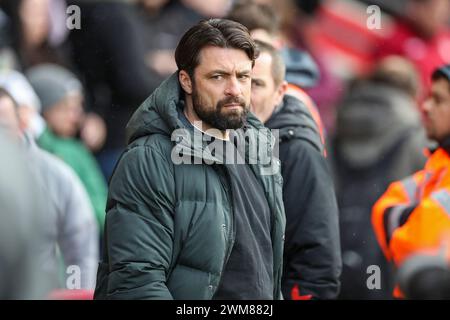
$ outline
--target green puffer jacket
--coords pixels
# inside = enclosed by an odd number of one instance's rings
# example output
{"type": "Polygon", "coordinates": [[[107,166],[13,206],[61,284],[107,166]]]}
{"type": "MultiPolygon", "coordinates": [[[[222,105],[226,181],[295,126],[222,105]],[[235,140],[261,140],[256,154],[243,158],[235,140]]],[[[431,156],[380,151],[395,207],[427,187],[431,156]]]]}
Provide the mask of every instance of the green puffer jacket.
{"type": "MultiPolygon", "coordinates": [[[[176,73],[169,78],[140,106],[131,119],[127,127],[130,144],[122,155],[112,177],[108,197],[103,258],[99,265],[95,299],[211,299],[220,284],[221,275],[234,243],[235,232],[231,191],[227,169],[202,147],[198,148],[183,146],[189,156],[205,161],[216,161],[216,164],[174,164],[171,157],[175,144],[181,138],[173,130],[185,128],[178,117],[177,106],[180,102],[181,90],[176,73]]],[[[280,162],[271,160],[271,168],[276,174],[262,174],[266,168],[258,164],[250,165],[255,174],[263,185],[272,214],[272,235],[274,270],[274,298],[281,299],[281,280],[285,219],[282,198],[282,180],[279,168],[280,162]]],[[[249,127],[263,128],[262,124],[251,114],[248,119],[249,127]]],[[[266,145],[271,151],[273,138],[266,132],[266,145]]]]}

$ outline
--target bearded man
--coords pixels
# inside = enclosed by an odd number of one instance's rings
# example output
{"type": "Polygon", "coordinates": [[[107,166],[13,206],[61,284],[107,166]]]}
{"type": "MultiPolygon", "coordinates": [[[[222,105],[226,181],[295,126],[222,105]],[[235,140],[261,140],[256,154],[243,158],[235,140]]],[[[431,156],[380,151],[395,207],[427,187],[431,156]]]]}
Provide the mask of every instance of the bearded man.
{"type": "Polygon", "coordinates": [[[285,219],[282,198],[282,181],[278,160],[273,157],[273,137],[249,111],[251,91],[251,72],[258,53],[255,45],[247,29],[239,23],[223,19],[204,20],[187,31],[178,44],[175,54],[178,71],[160,85],[134,114],[128,125],[129,145],[121,157],[111,179],[106,212],[104,254],[98,270],[95,298],[100,299],[280,299],[285,219]],[[239,151],[230,157],[228,152],[211,151],[210,147],[212,143],[239,151]],[[238,146],[244,141],[254,144],[245,149],[238,146]],[[178,161],[180,150],[184,157],[195,161],[178,161]],[[206,137],[197,142],[194,136],[199,133],[206,137]],[[261,153],[269,156],[270,162],[262,161],[261,153]]]}

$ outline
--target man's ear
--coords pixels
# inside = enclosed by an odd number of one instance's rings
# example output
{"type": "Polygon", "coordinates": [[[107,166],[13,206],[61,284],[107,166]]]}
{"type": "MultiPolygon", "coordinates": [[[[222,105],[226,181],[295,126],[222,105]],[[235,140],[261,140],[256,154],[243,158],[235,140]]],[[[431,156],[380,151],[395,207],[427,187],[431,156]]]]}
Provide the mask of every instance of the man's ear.
{"type": "Polygon", "coordinates": [[[183,90],[186,92],[184,93],[191,95],[192,93],[192,81],[188,73],[184,70],[180,70],[179,73],[179,81],[183,90]]]}
{"type": "Polygon", "coordinates": [[[283,81],[279,86],[276,92],[276,101],[275,105],[279,105],[281,103],[286,92],[288,87],[288,83],[285,81],[283,81]]]}

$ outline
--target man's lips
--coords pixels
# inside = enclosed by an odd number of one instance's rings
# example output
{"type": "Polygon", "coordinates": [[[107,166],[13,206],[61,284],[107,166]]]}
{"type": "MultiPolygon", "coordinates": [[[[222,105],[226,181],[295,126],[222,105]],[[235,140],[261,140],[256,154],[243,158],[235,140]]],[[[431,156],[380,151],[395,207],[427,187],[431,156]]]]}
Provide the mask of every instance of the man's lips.
{"type": "Polygon", "coordinates": [[[227,104],[223,106],[226,108],[233,108],[231,109],[238,108],[242,108],[242,105],[240,104],[235,103],[233,104],[227,104]]]}

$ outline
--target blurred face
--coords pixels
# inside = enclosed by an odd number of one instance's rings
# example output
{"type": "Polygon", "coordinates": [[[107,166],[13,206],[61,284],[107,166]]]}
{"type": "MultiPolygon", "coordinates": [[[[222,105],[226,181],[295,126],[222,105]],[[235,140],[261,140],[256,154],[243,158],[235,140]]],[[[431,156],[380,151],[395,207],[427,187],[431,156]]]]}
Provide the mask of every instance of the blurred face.
{"type": "Polygon", "coordinates": [[[229,9],[231,4],[230,0],[207,0],[209,1],[201,0],[181,0],[180,2],[187,7],[192,9],[197,12],[201,15],[207,17],[223,17],[229,9]]]}
{"type": "Polygon", "coordinates": [[[448,81],[444,79],[437,79],[439,80],[433,81],[431,91],[429,96],[425,101],[423,105],[423,121],[428,137],[441,143],[446,138],[450,137],[450,86],[448,81]]]}
{"type": "Polygon", "coordinates": [[[273,46],[278,49],[280,49],[285,45],[283,39],[277,35],[273,35],[269,33],[269,32],[263,29],[255,29],[250,31],[251,36],[254,40],[258,40],[272,45],[273,46]]]}
{"type": "Polygon", "coordinates": [[[48,35],[49,29],[49,0],[23,0],[19,10],[19,13],[22,25],[23,31],[23,35],[27,43],[31,45],[36,46],[40,45],[46,41],[48,35]]]}
{"type": "Polygon", "coordinates": [[[272,58],[270,54],[266,52],[262,52],[256,61],[252,74],[251,106],[251,111],[257,116],[260,121],[265,122],[270,118],[276,106],[280,104],[286,90],[286,83],[284,82],[278,85],[275,84],[272,72],[272,58]]]}
{"type": "Polygon", "coordinates": [[[81,121],[83,114],[83,109],[82,105],[83,101],[82,95],[78,93],[74,94],[68,95],[66,97],[48,110],[44,112],[44,117],[48,125],[52,130],[56,134],[62,137],[71,137],[75,136],[80,126],[81,121]]]}
{"type": "Polygon", "coordinates": [[[6,128],[8,132],[9,132],[14,136],[20,136],[20,127],[15,105],[13,101],[7,96],[2,96],[0,99],[0,127],[6,128]]]}
{"type": "Polygon", "coordinates": [[[251,36],[254,40],[258,40],[264,42],[274,45],[274,37],[270,35],[270,33],[263,29],[255,29],[250,31],[251,36]]]}
{"type": "Polygon", "coordinates": [[[180,71],[180,82],[184,90],[187,94],[186,101],[187,108],[192,110],[190,120],[199,120],[203,122],[203,129],[215,128],[220,130],[235,129],[242,127],[249,109],[251,89],[251,80],[250,76],[252,68],[252,62],[244,51],[236,49],[226,48],[221,48],[209,46],[201,50],[199,63],[194,72],[194,79],[191,80],[189,76],[184,70],[180,71]]]}

